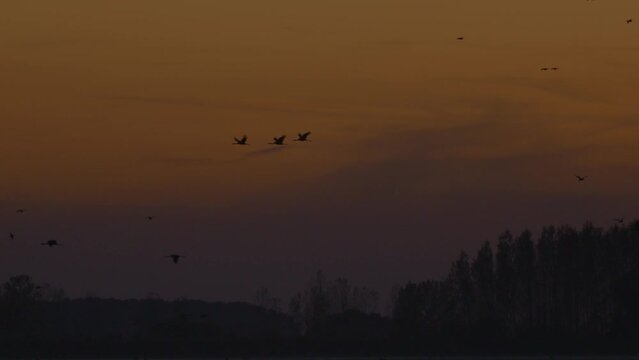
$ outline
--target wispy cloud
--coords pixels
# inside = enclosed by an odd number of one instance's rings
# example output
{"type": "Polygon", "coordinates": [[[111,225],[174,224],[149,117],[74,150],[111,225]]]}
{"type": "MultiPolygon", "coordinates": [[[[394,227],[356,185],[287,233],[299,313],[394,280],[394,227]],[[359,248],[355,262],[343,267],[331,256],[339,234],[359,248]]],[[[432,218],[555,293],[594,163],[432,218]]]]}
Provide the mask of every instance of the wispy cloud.
{"type": "Polygon", "coordinates": [[[165,164],[181,166],[196,166],[209,165],[220,162],[212,158],[204,157],[159,157],[157,158],[148,158],[141,160],[145,163],[160,164],[165,164]]]}
{"type": "Polygon", "coordinates": [[[210,104],[207,101],[195,99],[195,98],[166,97],[138,96],[132,95],[128,96],[121,95],[123,96],[108,96],[107,99],[119,101],[136,102],[155,104],[172,105],[206,106],[210,104]]]}
{"type": "Polygon", "coordinates": [[[273,147],[265,148],[251,151],[247,153],[246,152],[246,157],[259,157],[266,156],[278,153],[286,150],[286,146],[275,146],[273,147]]]}

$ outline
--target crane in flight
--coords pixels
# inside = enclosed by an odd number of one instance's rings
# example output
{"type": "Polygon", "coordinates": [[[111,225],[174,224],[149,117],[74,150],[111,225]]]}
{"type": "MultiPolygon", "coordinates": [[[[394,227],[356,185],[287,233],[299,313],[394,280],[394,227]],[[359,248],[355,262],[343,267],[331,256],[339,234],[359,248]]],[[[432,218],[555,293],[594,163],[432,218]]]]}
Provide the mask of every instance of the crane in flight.
{"type": "Polygon", "coordinates": [[[575,176],[579,182],[582,182],[586,180],[587,178],[587,176],[585,176],[575,175],[575,176]]]}
{"type": "Polygon", "coordinates": [[[311,141],[308,138],[308,137],[311,133],[310,131],[308,132],[302,133],[298,133],[298,138],[293,141],[311,141]]]}
{"type": "Polygon", "coordinates": [[[285,145],[284,142],[286,135],[282,135],[282,136],[273,138],[273,142],[268,144],[277,145],[285,145]]]}
{"type": "Polygon", "coordinates": [[[176,265],[181,258],[185,258],[185,256],[177,254],[173,254],[165,256],[165,258],[171,258],[176,265]]]}
{"type": "Polygon", "coordinates": [[[61,244],[59,244],[57,240],[48,240],[47,242],[41,243],[41,245],[51,247],[57,246],[61,246],[61,244]]]}
{"type": "Polygon", "coordinates": [[[235,137],[234,136],[234,141],[233,145],[250,145],[247,143],[247,139],[248,139],[246,135],[243,136],[243,137],[239,139],[235,137]]]}

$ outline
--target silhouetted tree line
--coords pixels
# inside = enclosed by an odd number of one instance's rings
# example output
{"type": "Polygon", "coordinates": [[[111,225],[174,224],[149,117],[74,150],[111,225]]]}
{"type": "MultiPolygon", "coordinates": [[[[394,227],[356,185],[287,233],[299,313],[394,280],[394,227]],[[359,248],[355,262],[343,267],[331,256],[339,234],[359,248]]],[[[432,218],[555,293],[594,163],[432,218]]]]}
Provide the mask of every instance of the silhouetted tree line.
{"type": "Polygon", "coordinates": [[[165,301],[154,296],[139,300],[102,299],[94,297],[67,299],[62,291],[46,286],[36,286],[30,277],[22,275],[10,278],[0,289],[0,358],[17,357],[56,357],[60,358],[77,357],[180,357],[212,354],[226,356],[247,356],[253,354],[268,355],[283,351],[298,338],[299,331],[297,326],[288,315],[245,303],[223,303],[181,299],[173,301],[165,301]]]}
{"type": "Polygon", "coordinates": [[[346,278],[338,278],[333,281],[328,281],[322,271],[318,271],[309,281],[305,290],[292,297],[289,304],[289,314],[299,326],[301,333],[298,352],[305,354],[323,354],[342,355],[346,354],[369,355],[374,355],[389,351],[390,319],[382,317],[377,311],[379,299],[379,292],[363,287],[351,285],[346,278]]]}
{"type": "Polygon", "coordinates": [[[417,351],[437,349],[446,353],[458,352],[547,353],[639,353],[639,221],[627,226],[615,226],[606,230],[586,223],[580,231],[569,226],[544,228],[538,239],[534,240],[530,231],[525,231],[516,236],[507,231],[500,236],[494,249],[487,241],[472,259],[463,251],[453,263],[446,280],[407,284],[397,292],[393,316],[397,339],[404,343],[403,348],[417,351]]]}
{"type": "Polygon", "coordinates": [[[593,354],[598,353],[637,354],[639,335],[639,221],[628,225],[603,229],[587,224],[579,230],[567,226],[545,228],[536,240],[528,230],[514,237],[510,232],[503,233],[494,245],[485,242],[472,259],[463,251],[453,263],[446,279],[411,283],[394,288],[390,296],[392,315],[379,315],[379,292],[352,284],[345,277],[329,281],[320,270],[309,281],[305,288],[290,299],[287,310],[283,310],[282,301],[263,288],[256,292],[255,303],[215,303],[184,299],[168,302],[153,296],[139,300],[100,299],[95,297],[68,299],[62,290],[46,285],[38,286],[27,276],[11,277],[0,289],[0,357],[136,357],[345,355],[506,354],[593,354]]]}

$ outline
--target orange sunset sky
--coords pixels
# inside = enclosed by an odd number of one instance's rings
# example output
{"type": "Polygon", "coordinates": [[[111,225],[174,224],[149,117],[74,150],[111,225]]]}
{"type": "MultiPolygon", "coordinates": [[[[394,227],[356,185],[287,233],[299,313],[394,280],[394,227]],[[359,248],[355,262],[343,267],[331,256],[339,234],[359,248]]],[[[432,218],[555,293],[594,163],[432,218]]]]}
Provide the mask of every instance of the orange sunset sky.
{"type": "Polygon", "coordinates": [[[301,287],[314,270],[323,268],[329,277],[342,276],[384,292],[396,283],[442,276],[461,248],[473,252],[484,240],[493,240],[503,229],[539,231],[544,224],[581,224],[588,220],[607,227],[614,217],[639,218],[639,2],[635,0],[549,0],[527,1],[499,0],[170,0],[23,0],[2,3],[0,15],[0,233],[16,232],[16,240],[0,239],[0,281],[20,272],[65,288],[69,293],[138,298],[152,291],[168,297],[185,296],[212,299],[249,299],[257,287],[267,286],[282,297],[301,287]],[[275,136],[312,130],[312,142],[275,147],[266,144],[275,136]],[[176,267],[161,256],[174,252],[188,256],[176,267]],[[38,244],[53,237],[65,245],[51,250],[38,244]],[[248,135],[250,146],[231,146],[234,136],[248,135]],[[558,72],[541,72],[540,67],[560,67],[558,72]],[[589,175],[586,182],[577,182],[574,174],[589,175]],[[143,217],[153,214],[158,218],[149,224],[143,217]]]}

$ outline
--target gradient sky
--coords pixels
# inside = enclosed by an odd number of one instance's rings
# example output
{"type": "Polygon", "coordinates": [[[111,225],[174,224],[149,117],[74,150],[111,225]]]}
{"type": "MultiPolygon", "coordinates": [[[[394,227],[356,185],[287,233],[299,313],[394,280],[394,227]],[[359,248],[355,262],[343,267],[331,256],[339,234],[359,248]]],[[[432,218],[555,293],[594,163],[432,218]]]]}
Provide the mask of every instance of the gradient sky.
{"type": "Polygon", "coordinates": [[[287,297],[320,267],[332,278],[342,276],[385,293],[393,284],[442,276],[460,249],[475,250],[483,240],[493,240],[505,228],[538,230],[544,224],[582,224],[586,219],[607,226],[613,217],[639,218],[639,107],[639,2],[635,0],[590,1],[434,0],[182,0],[89,1],[83,0],[23,0],[3,3],[0,20],[0,232],[17,234],[17,240],[0,239],[0,279],[20,272],[65,288],[72,295],[141,297],[152,291],[166,297],[249,300],[257,287],[268,286],[276,295],[287,297]],[[313,142],[274,149],[266,144],[273,136],[311,130],[313,142]],[[232,137],[247,133],[251,147],[231,146],[232,137]],[[161,256],[174,252],[188,256],[176,267],[161,256]],[[66,246],[50,249],[37,245],[53,237],[66,246]],[[539,72],[542,66],[559,66],[559,72],[539,72]],[[590,175],[586,182],[576,183],[574,174],[590,175]],[[14,213],[19,206],[28,209],[24,216],[14,213]],[[152,223],[143,219],[149,213],[158,216],[152,223]]]}

